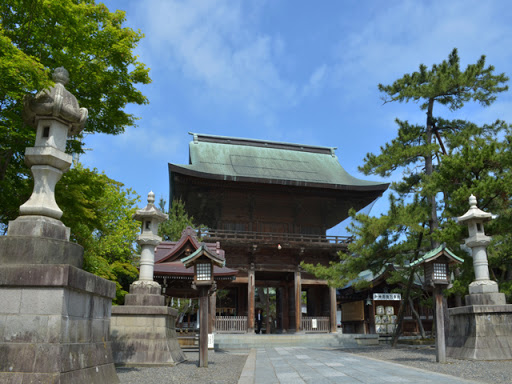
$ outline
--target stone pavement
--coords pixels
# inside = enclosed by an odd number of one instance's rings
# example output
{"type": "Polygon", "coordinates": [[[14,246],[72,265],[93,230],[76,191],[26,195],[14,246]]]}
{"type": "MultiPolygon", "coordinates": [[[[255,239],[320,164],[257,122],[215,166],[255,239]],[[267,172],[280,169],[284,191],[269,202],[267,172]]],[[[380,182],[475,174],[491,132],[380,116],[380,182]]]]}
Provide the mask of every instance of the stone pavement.
{"type": "Polygon", "coordinates": [[[351,354],[337,350],[322,348],[288,347],[268,347],[251,350],[243,370],[238,384],[271,384],[276,383],[289,384],[312,383],[316,384],[331,383],[408,383],[421,384],[425,383],[448,384],[478,383],[451,376],[440,374],[388,362],[368,358],[351,354]]]}

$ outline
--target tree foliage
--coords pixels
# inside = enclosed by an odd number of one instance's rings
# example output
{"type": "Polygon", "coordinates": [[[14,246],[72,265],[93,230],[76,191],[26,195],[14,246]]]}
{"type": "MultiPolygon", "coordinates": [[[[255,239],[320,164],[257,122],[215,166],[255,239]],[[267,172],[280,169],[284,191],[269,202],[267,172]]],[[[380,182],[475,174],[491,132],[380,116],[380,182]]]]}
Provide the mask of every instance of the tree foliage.
{"type": "Polygon", "coordinates": [[[165,210],[166,202],[164,198],[160,198],[159,205],[160,211],[168,213],[169,218],[159,226],[159,236],[161,236],[164,241],[176,241],[180,239],[184,229],[189,226],[193,228],[203,227],[201,225],[197,226],[193,216],[189,216],[185,207],[185,203],[179,199],[173,201],[168,211],[165,210]]]}
{"type": "MultiPolygon", "coordinates": [[[[484,56],[462,72],[456,48],[445,61],[428,69],[425,65],[420,65],[419,71],[407,74],[390,85],[379,85],[385,103],[394,101],[403,102],[413,101],[420,104],[420,109],[428,111],[425,124],[411,124],[407,121],[396,119],[398,130],[395,138],[381,147],[378,154],[368,153],[360,170],[368,175],[390,176],[396,172],[401,172],[401,179],[391,184],[390,206],[387,213],[377,218],[351,212],[354,221],[347,230],[355,237],[347,252],[340,254],[341,262],[336,262],[327,267],[304,265],[305,269],[339,287],[356,278],[366,268],[378,273],[390,263],[400,267],[412,261],[438,243],[445,242],[461,256],[467,259],[467,253],[459,248],[466,230],[453,219],[468,210],[468,198],[471,192],[478,196],[482,208],[489,208],[492,201],[497,210],[500,204],[507,211],[510,198],[503,188],[509,188],[508,166],[509,128],[505,123],[499,122],[481,127],[466,121],[449,121],[433,115],[436,103],[447,107],[452,111],[463,107],[470,100],[487,107],[495,100],[497,94],[508,89],[505,83],[508,79],[504,74],[495,74],[493,66],[486,66],[484,56]]],[[[472,265],[470,261],[465,263],[464,270],[472,265]]]]}
{"type": "MultiPolygon", "coordinates": [[[[125,16],[123,11],[110,12],[104,4],[95,4],[94,0],[9,0],[0,3],[0,125],[0,222],[5,225],[17,216],[18,208],[30,195],[30,185],[27,181],[28,171],[23,162],[25,148],[33,145],[35,132],[24,124],[22,117],[23,98],[26,93],[38,91],[52,85],[50,71],[62,65],[69,71],[71,79],[66,88],[76,96],[80,106],[89,109],[89,118],[84,132],[98,132],[110,134],[121,134],[126,127],[135,125],[136,117],[122,110],[128,103],[145,104],[148,100],[135,85],[150,83],[149,70],[132,52],[144,34],[122,26],[125,16]]],[[[81,140],[69,140],[69,151],[81,152],[81,140]]]]}
{"type": "Polygon", "coordinates": [[[140,226],[132,217],[136,209],[136,204],[140,199],[132,190],[124,188],[122,184],[109,178],[105,174],[85,168],[78,164],[66,173],[56,187],[56,200],[63,211],[62,222],[71,228],[71,239],[84,247],[84,269],[106,279],[116,282],[117,289],[115,303],[122,303],[131,283],[138,278],[138,271],[136,267],[135,242],[140,226]]]}

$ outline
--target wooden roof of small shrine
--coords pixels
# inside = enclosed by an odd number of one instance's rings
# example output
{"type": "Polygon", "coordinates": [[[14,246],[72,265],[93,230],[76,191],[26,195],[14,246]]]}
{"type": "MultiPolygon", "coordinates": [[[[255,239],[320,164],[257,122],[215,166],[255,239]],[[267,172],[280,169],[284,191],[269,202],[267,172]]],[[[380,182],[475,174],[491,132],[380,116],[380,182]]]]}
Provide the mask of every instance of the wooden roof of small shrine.
{"type": "Polygon", "coordinates": [[[430,262],[442,257],[449,261],[449,264],[457,264],[465,262],[463,259],[455,255],[450,249],[446,247],[447,246],[443,244],[438,247],[426,253],[422,257],[415,261],[410,264],[410,267],[418,266],[427,262],[430,262]]]}
{"type": "MultiPolygon", "coordinates": [[[[389,183],[375,182],[357,179],[346,172],[340,164],[335,153],[335,147],[325,147],[229,137],[191,133],[194,139],[189,145],[189,165],[183,165],[169,164],[170,174],[175,173],[215,180],[234,181],[274,184],[303,187],[313,187],[339,190],[362,191],[371,191],[376,192],[376,198],[387,189],[389,183]]],[[[171,195],[173,195],[173,180],[171,176],[171,195]]]]}
{"type": "MultiPolygon", "coordinates": [[[[219,260],[225,260],[225,252],[220,247],[220,242],[210,243],[200,243],[196,236],[196,231],[188,226],[182,233],[181,238],[175,242],[170,242],[166,241],[159,244],[155,250],[155,254],[154,275],[160,277],[166,277],[180,279],[193,280],[194,272],[193,268],[186,268],[181,259],[192,254],[202,246],[206,247],[210,253],[214,254],[219,260]]],[[[214,266],[214,280],[234,280],[239,271],[225,267],[214,266]]]]}

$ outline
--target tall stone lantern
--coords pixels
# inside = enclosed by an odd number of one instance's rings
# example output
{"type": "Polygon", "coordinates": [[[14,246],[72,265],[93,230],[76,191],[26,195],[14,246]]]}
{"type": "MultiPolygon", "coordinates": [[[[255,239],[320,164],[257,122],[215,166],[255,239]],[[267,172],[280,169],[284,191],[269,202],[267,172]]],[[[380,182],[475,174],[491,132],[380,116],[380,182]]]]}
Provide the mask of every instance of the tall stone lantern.
{"type": "Polygon", "coordinates": [[[7,236],[0,236],[0,383],[22,382],[61,383],[119,383],[112,356],[109,324],[112,302],[116,292],[115,283],[94,275],[83,270],[83,247],[69,241],[71,231],[60,220],[62,213],[55,200],[55,187],[64,172],[68,171],[73,158],[65,152],[68,137],[79,133],[84,127],[87,117],[87,109],[79,107],[77,100],[65,87],[70,77],[64,68],[57,68],[53,74],[54,86],[41,91],[34,96],[28,95],[24,101],[24,121],[36,131],[35,146],[26,148],[25,161],[30,168],[34,179],[34,187],[30,199],[20,207],[20,216],[9,223],[7,236]]]}
{"type": "Polygon", "coordinates": [[[64,240],[69,240],[69,230],[59,220],[63,213],[58,206],[55,200],[55,187],[64,172],[68,170],[72,162],[72,156],[65,153],[67,138],[80,133],[84,127],[88,114],[87,109],[80,108],[76,99],[65,87],[69,80],[69,75],[67,70],[61,67],[55,70],[53,74],[55,86],[49,89],[40,92],[34,97],[28,94],[25,100],[24,119],[26,123],[36,129],[35,147],[26,148],[25,161],[30,168],[34,179],[34,186],[32,194],[28,201],[20,207],[20,217],[9,224],[8,235],[30,235],[48,237],[64,240]]]}
{"type": "Polygon", "coordinates": [[[154,192],[150,191],[147,199],[148,203],[146,207],[140,210],[137,210],[133,216],[133,220],[137,220],[142,222],[141,234],[137,238],[137,243],[141,246],[140,273],[139,281],[148,282],[152,282],[159,286],[153,279],[155,247],[163,240],[158,234],[158,228],[161,223],[168,219],[168,215],[157,209],[154,204],[155,200],[154,192]]]}
{"type": "Polygon", "coordinates": [[[161,287],[153,278],[155,255],[155,247],[163,240],[158,234],[158,226],[169,217],[154,206],[155,197],[154,193],[150,192],[147,199],[148,203],[146,207],[136,211],[132,218],[141,222],[141,232],[136,241],[142,248],[141,252],[139,280],[131,284],[129,294],[125,295],[124,305],[112,308],[111,329],[113,344],[113,356],[116,364],[125,365],[153,366],[158,365],[173,365],[186,359],[179,345],[175,330],[175,324],[178,311],[165,305],[165,298],[161,293],[161,287]]]}
{"type": "Polygon", "coordinates": [[[458,218],[459,223],[468,225],[469,236],[465,241],[465,245],[472,249],[473,264],[475,275],[475,279],[469,286],[469,294],[466,298],[466,305],[479,304],[505,304],[505,295],[499,293],[498,284],[494,281],[490,280],[486,247],[490,244],[491,238],[484,233],[484,223],[492,219],[492,214],[480,210],[477,206],[477,201],[475,196],[471,195],[469,199],[470,209],[462,216],[458,218]]]}
{"type": "Polygon", "coordinates": [[[464,242],[472,251],[475,279],[469,286],[469,294],[465,298],[466,306],[449,308],[450,326],[447,343],[447,355],[455,358],[473,360],[512,360],[512,305],[506,305],[505,293],[499,293],[498,284],[490,279],[486,249],[492,239],[484,233],[484,223],[492,219],[492,215],[483,211],[478,208],[475,196],[471,195],[469,199],[470,209],[462,216],[458,218],[460,224],[468,224],[469,236],[464,242]]]}

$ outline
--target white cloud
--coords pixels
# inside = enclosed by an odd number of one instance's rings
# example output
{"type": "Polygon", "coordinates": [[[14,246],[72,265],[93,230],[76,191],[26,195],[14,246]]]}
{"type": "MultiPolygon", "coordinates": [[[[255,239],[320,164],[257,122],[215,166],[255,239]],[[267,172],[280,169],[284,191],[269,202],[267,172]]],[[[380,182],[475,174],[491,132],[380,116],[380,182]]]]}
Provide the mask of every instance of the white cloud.
{"type": "Polygon", "coordinates": [[[467,63],[473,63],[483,54],[488,55],[491,63],[498,67],[500,62],[506,63],[512,56],[511,52],[504,52],[512,43],[512,36],[508,22],[503,17],[503,2],[465,1],[418,1],[382,2],[378,8],[372,10],[368,22],[362,24],[339,42],[336,50],[338,57],[338,83],[344,85],[357,83],[364,92],[366,86],[375,88],[378,83],[390,83],[404,74],[416,71],[421,62],[428,66],[446,59],[453,48],[458,48],[463,69],[467,63]],[[493,58],[500,61],[492,62],[493,58]]]}
{"type": "Polygon", "coordinates": [[[278,66],[279,58],[287,50],[281,37],[256,32],[256,27],[252,25],[258,12],[243,9],[244,4],[223,0],[186,2],[175,0],[152,1],[151,6],[143,2],[139,2],[138,11],[144,19],[147,44],[143,50],[153,69],[161,71],[177,69],[197,87],[199,87],[209,102],[223,103],[241,105],[253,114],[263,115],[295,105],[298,99],[297,86],[284,78],[278,66]]]}
{"type": "Polygon", "coordinates": [[[303,89],[303,96],[314,95],[318,95],[319,91],[325,86],[326,80],[328,76],[328,67],[324,64],[315,69],[311,75],[309,81],[303,89]]]}

